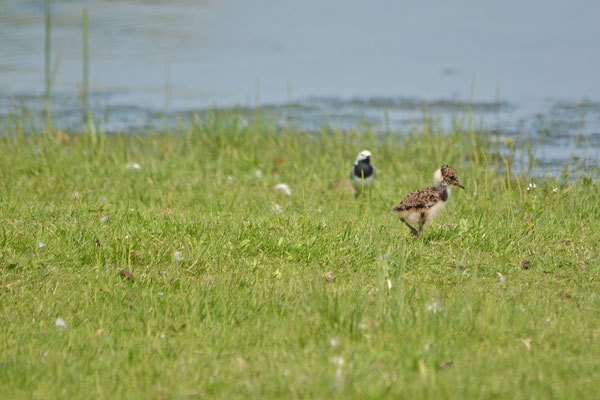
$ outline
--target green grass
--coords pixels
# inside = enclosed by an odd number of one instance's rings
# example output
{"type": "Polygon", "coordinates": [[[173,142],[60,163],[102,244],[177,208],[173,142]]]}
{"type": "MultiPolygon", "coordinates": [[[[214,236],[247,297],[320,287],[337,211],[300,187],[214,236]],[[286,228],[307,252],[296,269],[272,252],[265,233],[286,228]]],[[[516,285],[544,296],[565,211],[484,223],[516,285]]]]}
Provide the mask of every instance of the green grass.
{"type": "Polygon", "coordinates": [[[457,129],[445,133],[428,124],[404,136],[371,134],[367,128],[354,132],[322,131],[319,135],[280,128],[260,119],[245,127],[235,115],[218,115],[172,132],[105,136],[90,130],[72,135],[53,129],[29,137],[14,128],[0,142],[0,398],[442,398],[595,398],[600,377],[600,262],[600,184],[588,178],[559,182],[550,178],[536,179],[537,188],[526,190],[531,180],[498,170],[504,163],[482,134],[457,129]],[[454,190],[445,211],[415,241],[390,209],[411,190],[430,184],[434,170],[446,162],[454,167],[467,190],[454,190]],[[346,178],[357,151],[371,149],[379,178],[371,194],[355,201],[346,178]],[[280,181],[289,184],[293,193],[289,197],[272,189],[280,181]],[[123,268],[132,274],[133,282],[119,275],[123,268]],[[59,316],[68,324],[64,329],[54,325],[59,316]],[[332,283],[322,277],[330,270],[336,277],[332,283]],[[282,213],[273,212],[273,203],[281,204],[282,213]],[[530,269],[522,269],[523,259],[531,262],[530,269]],[[142,168],[125,168],[135,162],[142,168]]]}

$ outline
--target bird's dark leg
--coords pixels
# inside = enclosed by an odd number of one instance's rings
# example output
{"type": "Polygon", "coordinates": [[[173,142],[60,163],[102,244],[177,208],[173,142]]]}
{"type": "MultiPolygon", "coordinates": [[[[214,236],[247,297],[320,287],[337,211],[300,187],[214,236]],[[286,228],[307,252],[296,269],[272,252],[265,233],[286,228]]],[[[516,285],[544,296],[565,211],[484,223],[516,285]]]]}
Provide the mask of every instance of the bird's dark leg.
{"type": "Polygon", "coordinates": [[[426,222],[426,217],[427,217],[425,212],[421,212],[419,220],[419,225],[418,236],[422,235],[423,231],[423,228],[426,222]]]}
{"type": "Polygon", "coordinates": [[[407,226],[408,226],[411,231],[412,234],[417,237],[419,236],[419,232],[412,226],[404,220],[402,220],[403,223],[407,226]]]}

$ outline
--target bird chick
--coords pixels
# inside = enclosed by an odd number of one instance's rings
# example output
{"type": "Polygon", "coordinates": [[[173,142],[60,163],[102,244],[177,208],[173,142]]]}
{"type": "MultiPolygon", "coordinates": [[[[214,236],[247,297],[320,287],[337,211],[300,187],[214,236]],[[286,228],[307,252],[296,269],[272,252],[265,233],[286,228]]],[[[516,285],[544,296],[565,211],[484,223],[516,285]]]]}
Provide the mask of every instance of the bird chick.
{"type": "Polygon", "coordinates": [[[365,191],[365,190],[370,188],[374,181],[376,176],[376,172],[375,168],[371,163],[371,154],[367,149],[359,153],[353,166],[350,173],[350,180],[355,192],[355,197],[357,197],[365,191]]]}
{"type": "Polygon", "coordinates": [[[464,189],[464,187],[459,181],[456,171],[448,165],[444,165],[434,173],[434,186],[424,188],[416,190],[407,195],[403,200],[394,207],[393,211],[399,216],[400,220],[409,227],[413,235],[418,236],[422,234],[424,225],[428,222],[434,219],[437,214],[444,208],[446,202],[450,196],[451,186],[456,186],[464,189]],[[418,225],[418,231],[413,225],[418,225]]]}

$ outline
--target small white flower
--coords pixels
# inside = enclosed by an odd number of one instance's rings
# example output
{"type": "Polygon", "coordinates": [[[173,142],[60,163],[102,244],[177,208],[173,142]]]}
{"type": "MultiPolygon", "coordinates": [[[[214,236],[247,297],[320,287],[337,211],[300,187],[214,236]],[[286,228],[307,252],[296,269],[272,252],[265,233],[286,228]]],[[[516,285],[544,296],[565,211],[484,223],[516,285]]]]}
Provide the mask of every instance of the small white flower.
{"type": "Polygon", "coordinates": [[[557,193],[558,192],[558,188],[556,187],[555,186],[552,190],[553,193],[557,193]]]}
{"type": "Polygon", "coordinates": [[[39,241],[38,244],[38,248],[42,248],[46,246],[46,244],[41,241],[39,241]]]}
{"type": "Polygon", "coordinates": [[[158,294],[159,296],[163,296],[164,294],[164,292],[159,292],[158,294]]]}
{"type": "Polygon", "coordinates": [[[430,342],[426,342],[424,345],[423,349],[426,353],[427,352],[430,350],[431,344],[430,342]]]}
{"type": "Polygon", "coordinates": [[[287,195],[287,196],[291,196],[291,190],[289,186],[286,184],[284,183],[280,183],[276,185],[274,189],[277,190],[281,191],[287,195]]]}
{"type": "Polygon", "coordinates": [[[106,215],[107,216],[103,216],[100,221],[102,222],[100,223],[103,223],[109,220],[110,218],[110,216],[106,215]]]}
{"type": "Polygon", "coordinates": [[[332,359],[332,363],[336,365],[337,366],[334,377],[335,381],[334,385],[337,386],[342,385],[344,380],[343,370],[344,360],[341,356],[334,356],[332,359]]]}
{"type": "Polygon", "coordinates": [[[435,299],[432,300],[426,304],[426,307],[427,311],[431,312],[434,314],[442,310],[442,306],[439,300],[435,299]]]}
{"type": "Polygon", "coordinates": [[[160,337],[160,338],[164,338],[163,339],[167,336],[165,334],[161,334],[160,337]]]}
{"type": "Polygon", "coordinates": [[[392,286],[392,283],[390,279],[388,278],[386,279],[387,285],[389,290],[391,290],[392,286]]]}
{"type": "Polygon", "coordinates": [[[332,347],[336,347],[339,343],[339,339],[335,337],[331,337],[329,342],[332,347]]]}
{"type": "Polygon", "coordinates": [[[183,257],[181,252],[179,251],[175,251],[173,256],[175,261],[179,261],[178,262],[183,260],[183,257]]]}
{"type": "Polygon", "coordinates": [[[358,325],[358,328],[361,330],[366,330],[368,327],[366,323],[362,322],[361,321],[358,325]]]}
{"type": "Polygon", "coordinates": [[[499,280],[502,284],[503,283],[505,282],[505,278],[502,273],[498,272],[497,271],[498,278],[499,276],[499,280]]]}
{"type": "Polygon", "coordinates": [[[233,181],[233,177],[230,175],[228,175],[227,178],[228,181],[231,182],[233,181]]]}
{"type": "Polygon", "coordinates": [[[283,212],[283,208],[280,204],[276,203],[271,203],[271,210],[274,212],[278,213],[282,213],[283,212]]]}
{"type": "Polygon", "coordinates": [[[337,355],[332,358],[332,363],[333,363],[339,367],[343,367],[344,363],[344,359],[341,356],[337,355]]]}
{"type": "Polygon", "coordinates": [[[128,163],[125,165],[125,169],[131,169],[140,170],[141,168],[140,164],[136,163],[128,163]]]}
{"type": "Polygon", "coordinates": [[[519,306],[519,310],[523,313],[525,312],[525,308],[522,304],[520,305],[519,306]]]}
{"type": "Polygon", "coordinates": [[[477,192],[473,192],[473,196],[477,196],[477,192]]]}
{"type": "Polygon", "coordinates": [[[283,375],[285,376],[289,376],[290,372],[291,371],[287,368],[284,368],[282,372],[283,375]]]}
{"type": "Polygon", "coordinates": [[[127,234],[125,237],[126,240],[130,239],[130,235],[127,234]]]}
{"type": "Polygon", "coordinates": [[[130,212],[135,212],[135,210],[136,209],[132,208],[131,207],[130,212]]]}
{"type": "Polygon", "coordinates": [[[262,179],[263,175],[262,171],[259,169],[258,168],[255,172],[255,175],[257,179],[262,179]]]}
{"type": "Polygon", "coordinates": [[[65,329],[67,326],[67,322],[61,318],[59,317],[58,317],[55,322],[55,324],[58,328],[65,329]]]}

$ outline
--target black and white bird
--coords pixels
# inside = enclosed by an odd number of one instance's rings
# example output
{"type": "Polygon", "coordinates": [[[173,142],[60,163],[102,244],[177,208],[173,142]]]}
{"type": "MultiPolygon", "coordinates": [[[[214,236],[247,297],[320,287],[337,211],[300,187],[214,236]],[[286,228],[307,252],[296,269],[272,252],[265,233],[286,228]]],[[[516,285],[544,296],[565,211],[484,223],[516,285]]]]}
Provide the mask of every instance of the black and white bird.
{"type": "Polygon", "coordinates": [[[459,182],[457,173],[451,166],[444,165],[434,173],[434,186],[424,188],[416,190],[407,195],[402,201],[395,206],[393,210],[399,217],[402,222],[408,226],[414,236],[420,236],[423,231],[423,226],[434,219],[438,212],[442,210],[450,196],[451,186],[455,186],[464,189],[464,186],[459,182]],[[418,230],[413,226],[418,225],[418,230]]]}
{"type": "Polygon", "coordinates": [[[374,181],[376,176],[376,172],[375,168],[371,163],[371,153],[367,150],[363,150],[358,155],[350,173],[350,181],[355,190],[355,197],[357,197],[366,190],[369,190],[374,181]]]}

